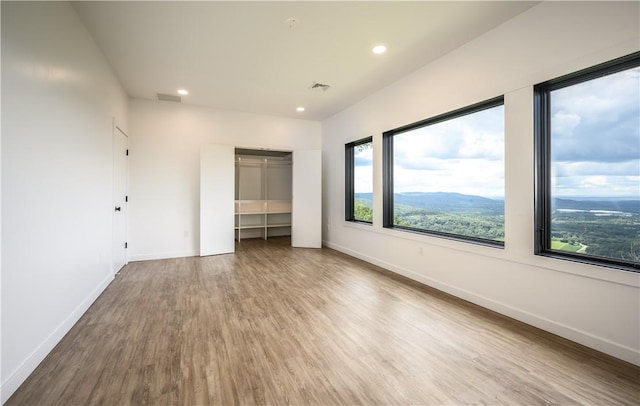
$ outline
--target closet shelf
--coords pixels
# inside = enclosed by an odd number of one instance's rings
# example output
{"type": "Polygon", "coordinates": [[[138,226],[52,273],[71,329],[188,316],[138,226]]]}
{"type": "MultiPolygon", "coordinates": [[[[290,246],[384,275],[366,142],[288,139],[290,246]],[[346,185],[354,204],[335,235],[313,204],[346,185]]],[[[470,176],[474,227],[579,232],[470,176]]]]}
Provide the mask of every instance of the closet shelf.
{"type": "Polygon", "coordinates": [[[274,228],[285,227],[291,227],[291,223],[279,223],[277,224],[259,224],[251,225],[235,226],[234,228],[235,230],[250,229],[274,228]]]}
{"type": "Polygon", "coordinates": [[[265,228],[265,225],[263,224],[259,224],[255,225],[251,225],[235,226],[234,228],[235,230],[250,229],[261,229],[265,228]]]}
{"type": "Polygon", "coordinates": [[[245,216],[261,214],[291,214],[291,210],[285,210],[287,211],[280,210],[276,210],[278,211],[239,211],[235,212],[236,216],[240,215],[245,216]]]}
{"type": "Polygon", "coordinates": [[[286,203],[291,202],[291,199],[257,199],[251,200],[246,199],[242,200],[235,200],[235,203],[286,203]]]}
{"type": "Polygon", "coordinates": [[[266,240],[269,236],[290,235],[292,208],[291,174],[292,167],[291,156],[265,155],[236,156],[235,228],[237,241],[247,237],[260,237],[266,240]]]}

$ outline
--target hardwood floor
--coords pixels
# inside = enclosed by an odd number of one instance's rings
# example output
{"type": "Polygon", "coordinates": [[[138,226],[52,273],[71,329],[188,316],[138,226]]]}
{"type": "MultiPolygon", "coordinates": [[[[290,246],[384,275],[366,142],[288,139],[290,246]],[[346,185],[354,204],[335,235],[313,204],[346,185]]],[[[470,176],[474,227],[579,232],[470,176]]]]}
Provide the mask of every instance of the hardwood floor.
{"type": "Polygon", "coordinates": [[[640,368],[499,315],[329,249],[291,249],[288,239],[244,240],[235,254],[130,263],[5,405],[184,405],[281,404],[365,405],[551,404],[640,405],[640,368]]]}

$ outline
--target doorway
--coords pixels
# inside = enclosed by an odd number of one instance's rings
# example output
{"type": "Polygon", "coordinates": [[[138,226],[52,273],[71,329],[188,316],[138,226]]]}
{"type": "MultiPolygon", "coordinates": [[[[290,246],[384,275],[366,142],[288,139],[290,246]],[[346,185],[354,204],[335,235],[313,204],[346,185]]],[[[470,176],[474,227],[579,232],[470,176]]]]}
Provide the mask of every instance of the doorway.
{"type": "Polygon", "coordinates": [[[114,275],[127,263],[127,256],[126,252],[127,246],[127,205],[128,201],[127,190],[128,168],[128,137],[122,129],[114,125],[114,143],[113,166],[114,175],[113,184],[113,252],[112,271],[114,275]]]}

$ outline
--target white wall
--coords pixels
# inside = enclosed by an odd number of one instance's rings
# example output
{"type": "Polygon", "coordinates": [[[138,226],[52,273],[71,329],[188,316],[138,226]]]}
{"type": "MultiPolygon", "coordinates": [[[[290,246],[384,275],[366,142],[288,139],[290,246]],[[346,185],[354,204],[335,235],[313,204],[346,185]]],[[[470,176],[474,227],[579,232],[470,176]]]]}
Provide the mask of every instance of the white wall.
{"type": "Polygon", "coordinates": [[[197,107],[167,102],[131,100],[129,113],[131,126],[130,151],[129,260],[139,260],[199,255],[199,197],[200,145],[211,143],[250,148],[266,148],[284,150],[309,149],[320,149],[320,136],[321,126],[319,122],[291,119],[197,107]]]}
{"type": "Polygon", "coordinates": [[[2,403],[8,398],[71,327],[112,279],[110,262],[112,254],[112,121],[114,116],[119,126],[126,128],[127,98],[100,51],[68,3],[2,3],[2,314],[2,366],[2,403]]]}
{"type": "Polygon", "coordinates": [[[533,193],[533,85],[543,81],[637,51],[640,47],[640,11],[638,2],[614,3],[610,2],[562,3],[552,2],[539,5],[323,122],[324,238],[327,245],[455,295],[633,363],[640,365],[640,274],[580,264],[533,255],[534,218],[533,193]],[[382,198],[381,193],[381,132],[505,94],[506,124],[506,247],[500,249],[383,229],[381,225],[382,198]],[[369,226],[344,222],[344,143],[374,135],[374,226],[369,226]]]}

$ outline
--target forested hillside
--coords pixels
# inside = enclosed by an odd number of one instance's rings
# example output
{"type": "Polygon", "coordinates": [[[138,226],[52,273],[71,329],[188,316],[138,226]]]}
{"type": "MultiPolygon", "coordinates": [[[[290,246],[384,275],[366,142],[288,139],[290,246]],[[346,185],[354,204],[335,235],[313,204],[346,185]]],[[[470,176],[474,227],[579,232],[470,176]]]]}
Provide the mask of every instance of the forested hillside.
{"type": "MultiPolygon", "coordinates": [[[[640,199],[628,198],[573,198],[569,199],[554,199],[552,203],[552,249],[637,262],[640,261],[640,199]]],[[[504,200],[453,193],[432,193],[414,192],[394,194],[394,225],[418,229],[480,238],[497,241],[504,241],[504,200]]],[[[372,194],[359,192],[356,196],[356,218],[365,221],[372,221],[372,194]]]]}

